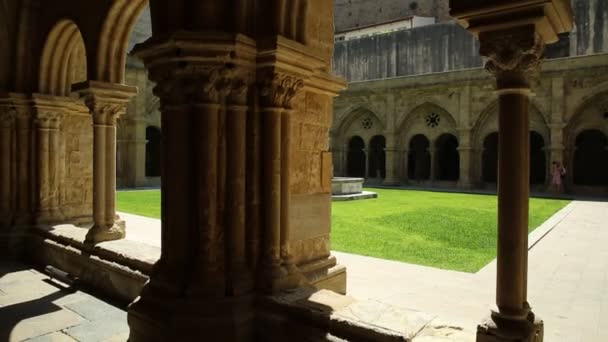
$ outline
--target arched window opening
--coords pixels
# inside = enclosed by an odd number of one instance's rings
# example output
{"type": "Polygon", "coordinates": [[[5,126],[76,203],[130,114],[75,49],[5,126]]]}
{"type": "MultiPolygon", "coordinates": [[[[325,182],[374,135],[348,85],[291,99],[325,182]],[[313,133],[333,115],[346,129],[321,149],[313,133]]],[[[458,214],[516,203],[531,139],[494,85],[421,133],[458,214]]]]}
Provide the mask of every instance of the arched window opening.
{"type": "Polygon", "coordinates": [[[546,180],[547,168],[545,150],[544,152],[545,143],[543,138],[537,131],[532,131],[530,134],[530,184],[544,184],[546,180]]]}
{"type": "Polygon", "coordinates": [[[386,174],[386,155],[385,151],[386,143],[385,136],[377,135],[372,138],[370,142],[369,161],[369,178],[379,178],[384,179],[386,174]]]}
{"type": "Polygon", "coordinates": [[[431,158],[429,150],[430,144],[429,140],[424,135],[418,134],[413,137],[410,141],[409,147],[408,164],[408,178],[412,180],[430,180],[431,158]]]}
{"type": "Polygon", "coordinates": [[[438,180],[445,181],[458,181],[460,174],[460,162],[458,148],[459,143],[456,137],[451,134],[443,134],[436,140],[436,152],[438,172],[438,180]]]}
{"type": "Polygon", "coordinates": [[[161,177],[161,132],[159,128],[154,126],[150,126],[146,128],[146,138],[147,142],[146,147],[146,160],[145,164],[146,168],[146,177],[161,177]]]}
{"type": "Polygon", "coordinates": [[[497,183],[498,154],[498,132],[488,134],[485,139],[483,144],[482,163],[482,178],[483,182],[488,183],[497,183]]]}
{"type": "Polygon", "coordinates": [[[350,140],[348,145],[347,166],[347,176],[352,177],[365,177],[365,168],[366,158],[364,148],[365,150],[365,142],[361,137],[357,136],[353,136],[350,140]]]}
{"type": "Polygon", "coordinates": [[[575,185],[596,186],[604,186],[608,185],[608,139],[605,134],[598,130],[585,130],[576,137],[576,143],[573,162],[573,180],[575,185]]]}

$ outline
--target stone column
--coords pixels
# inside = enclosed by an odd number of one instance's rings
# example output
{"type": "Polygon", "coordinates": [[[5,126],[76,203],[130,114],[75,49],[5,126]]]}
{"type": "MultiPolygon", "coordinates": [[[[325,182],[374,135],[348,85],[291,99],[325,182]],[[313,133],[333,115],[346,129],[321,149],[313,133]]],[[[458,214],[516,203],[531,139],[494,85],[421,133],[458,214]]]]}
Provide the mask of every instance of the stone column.
{"type": "Polygon", "coordinates": [[[289,250],[290,234],[290,199],[291,131],[292,101],[303,86],[303,81],[295,75],[265,70],[257,77],[260,84],[261,108],[263,119],[263,130],[266,135],[264,146],[264,176],[267,185],[264,192],[264,199],[266,203],[264,233],[265,239],[262,254],[262,261],[266,273],[263,283],[271,291],[281,288],[297,285],[298,275],[289,250]]]}
{"type": "Polygon", "coordinates": [[[402,153],[403,157],[403,162],[402,164],[404,169],[402,178],[404,183],[405,184],[409,183],[409,173],[408,175],[409,169],[409,149],[405,149],[402,153]]]}
{"type": "Polygon", "coordinates": [[[116,190],[116,122],[118,117],[126,111],[127,104],[137,92],[136,87],[92,81],[74,85],[74,90],[78,91],[91,112],[93,125],[93,226],[87,233],[86,242],[93,243],[121,239],[125,237],[125,227],[124,222],[119,221],[116,212],[115,204],[116,190]]]}
{"type": "Polygon", "coordinates": [[[428,150],[430,154],[430,181],[432,185],[435,182],[436,178],[436,167],[437,162],[435,157],[436,155],[436,150],[434,147],[430,147],[428,150]]]}
{"type": "Polygon", "coordinates": [[[396,176],[396,172],[395,168],[397,164],[395,161],[397,156],[397,152],[395,144],[395,135],[391,133],[386,135],[386,146],[385,150],[386,156],[386,176],[383,184],[389,186],[394,186],[399,184],[399,180],[396,176]]]}
{"type": "Polygon", "coordinates": [[[369,158],[370,152],[369,148],[365,148],[364,147],[363,152],[365,156],[365,173],[364,177],[366,181],[369,177],[369,158]]]}
{"type": "Polygon", "coordinates": [[[468,189],[472,188],[471,176],[472,176],[471,164],[472,156],[473,149],[471,145],[471,129],[464,129],[460,131],[460,140],[458,149],[459,155],[460,169],[459,176],[458,187],[462,189],[468,189]]]}
{"type": "Polygon", "coordinates": [[[15,110],[11,108],[0,108],[0,226],[10,225],[13,221],[14,209],[14,191],[13,180],[14,158],[13,147],[15,127],[15,123],[17,114],[15,110]]]}
{"type": "Polygon", "coordinates": [[[252,276],[247,265],[247,231],[246,212],[247,200],[246,196],[247,164],[247,121],[249,108],[247,104],[248,77],[235,77],[228,86],[229,94],[227,101],[226,126],[226,142],[227,146],[226,173],[227,191],[226,200],[226,211],[231,214],[226,218],[228,247],[231,252],[227,264],[227,290],[233,295],[241,295],[247,292],[252,286],[252,276]]]}
{"type": "Polygon", "coordinates": [[[488,58],[486,69],[496,77],[497,91],[499,98],[499,131],[498,224],[497,272],[496,303],[498,310],[493,312],[489,324],[482,325],[478,333],[478,341],[510,341],[513,334],[518,336],[517,340],[536,341],[542,334],[542,323],[536,319],[530,308],[527,299],[528,213],[529,191],[529,112],[530,78],[538,69],[545,44],[533,25],[507,31],[480,33],[480,53],[488,58]]]}
{"type": "Polygon", "coordinates": [[[543,340],[542,321],[538,320],[532,312],[527,300],[527,289],[529,166],[529,114],[530,78],[538,71],[545,44],[559,41],[558,34],[570,31],[573,27],[572,10],[569,1],[549,0],[539,3],[522,0],[502,0],[474,3],[463,0],[452,0],[450,13],[468,30],[478,36],[480,43],[480,54],[487,58],[486,69],[495,76],[497,92],[499,97],[499,145],[497,278],[496,295],[497,309],[492,312],[490,319],[478,326],[477,341],[482,342],[522,341],[539,342],[543,340]]]}

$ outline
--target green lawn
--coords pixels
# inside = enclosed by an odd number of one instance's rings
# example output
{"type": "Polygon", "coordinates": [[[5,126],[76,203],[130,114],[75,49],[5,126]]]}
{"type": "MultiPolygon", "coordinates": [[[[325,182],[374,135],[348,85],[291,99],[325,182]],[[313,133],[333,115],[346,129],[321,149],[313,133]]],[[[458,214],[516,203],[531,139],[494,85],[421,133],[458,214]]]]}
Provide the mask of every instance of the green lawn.
{"type": "MultiPolygon", "coordinates": [[[[332,234],[332,249],[340,251],[466,272],[476,272],[496,257],[496,196],[416,191],[371,189],[379,194],[379,199],[371,200],[333,203],[332,234]]],[[[529,231],[535,229],[570,201],[561,200],[530,199],[530,208],[529,231]]]]}
{"type": "MultiPolygon", "coordinates": [[[[475,272],[492,260],[496,253],[496,196],[416,191],[372,189],[380,195],[378,199],[359,201],[333,203],[332,234],[332,249],[345,252],[371,256],[466,272],[475,272]]],[[[160,218],[160,190],[117,192],[117,210],[155,218],[160,218]]],[[[530,199],[530,231],[537,227],[569,202],[564,200],[530,199]]]]}

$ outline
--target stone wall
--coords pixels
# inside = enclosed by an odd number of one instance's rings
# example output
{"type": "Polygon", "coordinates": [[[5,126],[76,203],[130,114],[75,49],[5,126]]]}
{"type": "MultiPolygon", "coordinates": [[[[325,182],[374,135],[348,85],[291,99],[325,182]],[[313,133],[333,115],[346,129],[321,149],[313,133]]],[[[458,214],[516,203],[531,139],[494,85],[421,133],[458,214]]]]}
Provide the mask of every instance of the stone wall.
{"type": "Polygon", "coordinates": [[[410,16],[436,17],[439,21],[449,20],[449,9],[447,0],[345,0],[335,0],[335,31],[340,32],[361,27],[384,23],[390,21],[396,20],[410,16]]]}
{"type": "MultiPolygon", "coordinates": [[[[336,42],[333,67],[335,74],[345,77],[349,82],[442,72],[479,67],[483,64],[478,52],[479,46],[477,40],[464,29],[452,22],[444,23],[346,41],[336,42]]],[[[559,42],[548,47],[545,54],[549,58],[559,58],[608,52],[608,3],[604,0],[573,0],[576,28],[572,33],[561,36],[559,42]]]]}
{"type": "MultiPolygon", "coordinates": [[[[454,135],[458,139],[461,162],[459,183],[443,184],[437,181],[419,184],[425,186],[441,185],[445,186],[484,187],[488,186],[482,179],[482,156],[484,149],[484,139],[490,134],[497,131],[497,100],[493,79],[481,68],[440,73],[351,83],[348,90],[344,92],[336,99],[334,107],[334,123],[332,127],[332,151],[334,155],[335,175],[346,176],[346,162],[349,139],[354,136],[364,138],[366,148],[374,135],[386,136],[388,149],[390,140],[394,141],[395,158],[393,171],[400,182],[408,182],[405,157],[412,137],[418,134],[424,135],[430,142],[429,150],[433,150],[440,135],[446,133],[454,135]],[[426,117],[430,112],[440,116],[440,124],[433,127],[427,124],[426,117]],[[361,123],[370,117],[372,126],[361,123]]],[[[608,103],[605,98],[608,94],[608,54],[595,55],[548,60],[543,63],[541,76],[533,83],[532,91],[535,95],[532,99],[530,115],[531,129],[542,136],[548,171],[550,161],[562,161],[568,169],[567,183],[571,190],[601,192],[607,190],[600,187],[595,189],[583,189],[573,185],[572,180],[576,136],[586,129],[598,130],[608,136],[608,103]]],[[[545,190],[543,185],[536,190],[545,190]]]]}

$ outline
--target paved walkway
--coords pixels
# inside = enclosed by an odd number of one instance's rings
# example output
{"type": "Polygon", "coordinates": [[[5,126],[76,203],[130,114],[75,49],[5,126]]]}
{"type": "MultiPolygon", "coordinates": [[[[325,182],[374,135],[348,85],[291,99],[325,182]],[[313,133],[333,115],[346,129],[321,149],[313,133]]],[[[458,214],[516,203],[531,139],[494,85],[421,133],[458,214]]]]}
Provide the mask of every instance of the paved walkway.
{"type": "Polygon", "coordinates": [[[86,293],[80,291],[74,292],[68,290],[60,284],[48,280],[48,276],[24,266],[11,263],[0,263],[0,341],[64,342],[71,341],[87,341],[122,342],[128,340],[128,333],[127,316],[125,311],[100,300],[86,293]]]}
{"type": "MultiPolygon", "coordinates": [[[[529,274],[529,299],[534,309],[545,321],[546,342],[608,342],[608,226],[608,202],[573,201],[530,235],[529,274]]],[[[450,271],[344,253],[334,252],[340,262],[348,267],[348,293],[360,299],[372,299],[393,305],[437,315],[443,320],[471,330],[488,314],[494,301],[495,273],[494,261],[475,274],[450,271]]],[[[0,341],[9,340],[5,332],[10,331],[10,342],[35,337],[34,341],[124,341],[127,335],[126,313],[81,292],[69,294],[44,281],[45,276],[35,271],[0,264],[0,341]]],[[[140,241],[155,246],[160,246],[160,221],[127,214],[120,214],[127,222],[127,239],[140,241]]]]}

